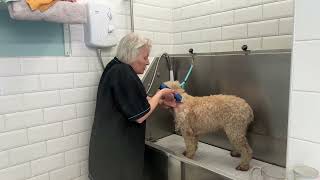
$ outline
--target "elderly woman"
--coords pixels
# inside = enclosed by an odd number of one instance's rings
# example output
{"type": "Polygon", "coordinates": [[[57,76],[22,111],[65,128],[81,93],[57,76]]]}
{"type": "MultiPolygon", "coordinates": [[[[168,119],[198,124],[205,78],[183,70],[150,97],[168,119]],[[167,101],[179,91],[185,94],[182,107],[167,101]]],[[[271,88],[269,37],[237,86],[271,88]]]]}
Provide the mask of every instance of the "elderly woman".
{"type": "Polygon", "coordinates": [[[107,65],[101,77],[98,90],[95,116],[91,134],[89,153],[89,176],[91,180],[143,180],[143,175],[145,132],[145,121],[150,114],[154,111],[158,104],[163,104],[174,107],[176,104],[173,95],[174,91],[169,89],[163,89],[159,91],[152,97],[147,97],[144,87],[137,74],[143,74],[149,62],[148,58],[151,46],[150,40],[142,37],[135,33],[131,33],[122,38],[118,46],[116,57],[107,65]],[[168,96],[173,97],[168,100],[168,96]]]}

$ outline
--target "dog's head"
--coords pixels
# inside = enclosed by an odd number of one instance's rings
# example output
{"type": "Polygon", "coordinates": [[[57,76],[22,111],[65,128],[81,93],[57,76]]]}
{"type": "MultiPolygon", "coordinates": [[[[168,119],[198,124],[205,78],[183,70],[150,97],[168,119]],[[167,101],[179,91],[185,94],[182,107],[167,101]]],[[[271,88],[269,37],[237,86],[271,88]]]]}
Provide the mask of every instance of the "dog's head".
{"type": "Polygon", "coordinates": [[[165,84],[165,85],[174,90],[178,93],[181,94],[185,92],[183,88],[180,87],[180,85],[179,81],[168,81],[163,83],[165,84]]]}

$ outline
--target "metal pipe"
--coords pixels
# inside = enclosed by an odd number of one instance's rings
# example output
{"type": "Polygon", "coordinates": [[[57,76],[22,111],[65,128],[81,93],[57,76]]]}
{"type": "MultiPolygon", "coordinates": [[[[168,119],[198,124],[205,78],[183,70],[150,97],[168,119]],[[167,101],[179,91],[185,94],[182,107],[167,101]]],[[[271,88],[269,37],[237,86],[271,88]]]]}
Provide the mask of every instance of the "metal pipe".
{"type": "MultiPolygon", "coordinates": [[[[167,53],[163,53],[157,60],[155,67],[155,69],[153,73],[153,75],[151,81],[148,85],[148,87],[146,93],[148,94],[152,87],[156,74],[158,70],[159,63],[162,57],[163,57],[167,58],[165,57],[169,55],[167,53]]],[[[152,67],[152,66],[153,65],[149,66],[152,67]]]]}
{"type": "Polygon", "coordinates": [[[103,58],[102,60],[101,49],[99,48],[97,49],[96,50],[96,54],[97,52],[98,59],[101,65],[102,69],[104,69],[103,58]]]}
{"type": "Polygon", "coordinates": [[[133,8],[133,0],[130,0],[130,11],[131,25],[131,32],[134,32],[134,23],[133,8]]]}

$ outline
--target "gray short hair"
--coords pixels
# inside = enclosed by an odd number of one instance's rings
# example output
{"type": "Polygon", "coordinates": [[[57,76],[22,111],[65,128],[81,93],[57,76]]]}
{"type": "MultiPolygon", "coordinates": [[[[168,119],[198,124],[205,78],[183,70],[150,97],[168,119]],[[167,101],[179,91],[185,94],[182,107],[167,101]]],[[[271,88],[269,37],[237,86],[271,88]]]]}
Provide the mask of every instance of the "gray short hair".
{"type": "Polygon", "coordinates": [[[117,48],[116,57],[121,61],[124,63],[128,64],[132,63],[134,59],[138,56],[139,52],[140,49],[144,47],[151,49],[151,40],[147,38],[145,38],[140,35],[136,33],[129,33],[121,39],[117,48]]]}

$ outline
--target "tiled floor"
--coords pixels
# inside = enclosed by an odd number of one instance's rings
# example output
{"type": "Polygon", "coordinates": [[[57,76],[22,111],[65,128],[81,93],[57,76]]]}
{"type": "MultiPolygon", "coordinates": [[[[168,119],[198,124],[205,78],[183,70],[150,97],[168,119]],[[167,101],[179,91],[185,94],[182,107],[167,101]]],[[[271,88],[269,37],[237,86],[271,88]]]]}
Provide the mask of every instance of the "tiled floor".
{"type": "MultiPolygon", "coordinates": [[[[284,169],[284,168],[253,159],[250,164],[251,168],[250,171],[246,172],[237,171],[235,168],[239,163],[241,159],[237,158],[231,157],[229,151],[222,149],[203,143],[199,143],[197,152],[192,162],[204,168],[224,176],[232,179],[239,180],[249,180],[249,178],[252,167],[262,167],[271,166],[277,169],[284,169]]],[[[156,144],[177,154],[180,159],[185,157],[179,155],[184,151],[185,147],[184,142],[182,137],[174,134],[166,137],[159,140],[154,144],[156,144]]],[[[259,173],[254,173],[257,174],[259,173]]]]}

